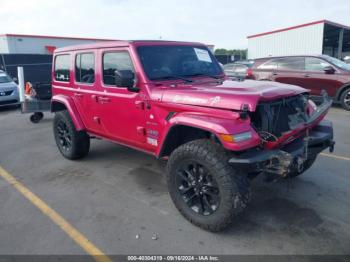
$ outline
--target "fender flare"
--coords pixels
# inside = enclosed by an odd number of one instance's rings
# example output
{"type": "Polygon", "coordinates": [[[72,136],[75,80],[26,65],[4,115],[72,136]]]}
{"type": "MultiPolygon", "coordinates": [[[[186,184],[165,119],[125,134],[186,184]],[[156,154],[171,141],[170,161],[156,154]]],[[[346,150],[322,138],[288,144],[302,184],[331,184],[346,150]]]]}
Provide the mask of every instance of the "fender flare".
{"type": "Polygon", "coordinates": [[[57,109],[57,105],[55,104],[60,104],[64,105],[68,112],[77,131],[85,130],[86,129],[84,124],[78,111],[72,98],[64,95],[56,95],[52,97],[51,102],[51,112],[54,112],[61,111],[61,109],[57,109]]]}
{"type": "Polygon", "coordinates": [[[334,97],[335,101],[338,101],[336,102],[340,101],[340,96],[343,91],[348,88],[350,88],[350,82],[349,82],[345,84],[337,90],[335,95],[334,97]]]}
{"type": "Polygon", "coordinates": [[[248,119],[244,121],[240,119],[235,119],[219,118],[213,115],[202,114],[187,112],[175,114],[175,116],[168,120],[168,124],[164,131],[164,135],[161,139],[159,148],[157,154],[159,156],[161,156],[166,145],[167,139],[173,128],[180,126],[183,126],[202,130],[209,133],[213,134],[224,147],[229,150],[235,151],[239,151],[253,147],[260,143],[260,139],[252,128],[250,124],[250,120],[248,119]],[[222,134],[233,134],[246,132],[251,130],[255,134],[251,140],[243,142],[239,144],[225,142],[217,135],[222,134]]]}

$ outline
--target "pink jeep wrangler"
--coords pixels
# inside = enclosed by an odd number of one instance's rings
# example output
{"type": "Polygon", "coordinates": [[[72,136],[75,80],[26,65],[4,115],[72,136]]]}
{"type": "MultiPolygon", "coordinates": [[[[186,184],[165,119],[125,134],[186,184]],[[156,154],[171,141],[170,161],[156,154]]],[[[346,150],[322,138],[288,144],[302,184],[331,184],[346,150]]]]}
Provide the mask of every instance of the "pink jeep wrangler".
{"type": "Polygon", "coordinates": [[[268,178],[298,176],[311,166],[320,152],[326,148],[333,150],[333,128],[329,121],[323,120],[332,103],[325,93],[322,104],[318,107],[308,99],[308,90],[295,86],[277,83],[247,80],[242,82],[229,81],[215,58],[205,45],[197,43],[162,41],[117,41],[111,42],[62,48],[55,51],[52,71],[53,87],[52,110],[55,114],[53,131],[58,148],[63,156],[72,160],[88,155],[91,137],[103,138],[154,155],[157,159],[167,159],[167,182],[170,195],[175,205],[182,215],[194,224],[210,231],[219,231],[231,224],[234,217],[248,204],[250,193],[250,180],[258,174],[263,174],[268,178]]]}

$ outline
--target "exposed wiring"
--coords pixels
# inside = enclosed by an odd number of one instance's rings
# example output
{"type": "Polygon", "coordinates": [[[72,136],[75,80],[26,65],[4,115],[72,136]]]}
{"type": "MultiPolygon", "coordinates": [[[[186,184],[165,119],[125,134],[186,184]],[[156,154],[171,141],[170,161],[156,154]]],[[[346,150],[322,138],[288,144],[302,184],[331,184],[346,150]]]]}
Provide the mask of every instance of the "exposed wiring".
{"type": "Polygon", "coordinates": [[[258,133],[262,141],[266,143],[267,142],[276,142],[278,141],[278,137],[275,135],[266,131],[259,131],[258,133]],[[270,139],[272,138],[273,140],[270,139]]]}

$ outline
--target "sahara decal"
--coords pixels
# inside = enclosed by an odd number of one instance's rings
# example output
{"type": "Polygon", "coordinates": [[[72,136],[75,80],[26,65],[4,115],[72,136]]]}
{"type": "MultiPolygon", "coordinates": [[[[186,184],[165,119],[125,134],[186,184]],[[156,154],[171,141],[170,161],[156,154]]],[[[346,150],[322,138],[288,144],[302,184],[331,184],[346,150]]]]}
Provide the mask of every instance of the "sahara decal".
{"type": "Polygon", "coordinates": [[[192,97],[188,96],[175,95],[173,99],[172,98],[172,102],[177,103],[186,103],[203,104],[207,104],[214,105],[220,102],[221,98],[220,96],[216,96],[208,99],[192,97]]]}

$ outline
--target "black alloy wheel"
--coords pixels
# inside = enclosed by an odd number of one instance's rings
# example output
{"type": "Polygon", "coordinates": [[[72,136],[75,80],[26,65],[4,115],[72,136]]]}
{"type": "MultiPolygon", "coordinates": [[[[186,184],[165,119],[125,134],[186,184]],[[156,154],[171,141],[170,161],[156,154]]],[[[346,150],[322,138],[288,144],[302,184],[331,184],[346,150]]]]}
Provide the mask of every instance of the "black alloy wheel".
{"type": "Polygon", "coordinates": [[[192,209],[195,213],[206,216],[211,214],[215,212],[218,208],[220,204],[220,192],[217,183],[213,177],[205,167],[194,161],[189,161],[182,164],[177,171],[176,184],[178,190],[188,207],[192,209]]]}
{"type": "Polygon", "coordinates": [[[67,151],[71,150],[72,144],[72,139],[68,128],[65,122],[61,121],[57,123],[57,130],[60,146],[61,144],[62,150],[63,148],[66,152],[67,151]]]}

